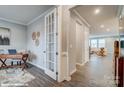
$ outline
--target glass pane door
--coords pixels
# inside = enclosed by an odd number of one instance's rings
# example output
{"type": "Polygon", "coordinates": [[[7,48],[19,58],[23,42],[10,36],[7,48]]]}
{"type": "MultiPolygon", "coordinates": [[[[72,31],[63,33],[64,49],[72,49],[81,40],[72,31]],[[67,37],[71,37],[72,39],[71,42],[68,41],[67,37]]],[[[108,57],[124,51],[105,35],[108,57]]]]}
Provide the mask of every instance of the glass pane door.
{"type": "Polygon", "coordinates": [[[53,11],[46,16],[45,18],[46,22],[45,21],[46,25],[46,72],[45,70],[46,74],[47,74],[51,77],[56,80],[56,69],[57,55],[56,56],[57,48],[57,44],[56,40],[57,42],[56,38],[57,40],[56,29],[56,19],[55,21],[56,17],[56,10],[53,11]]]}

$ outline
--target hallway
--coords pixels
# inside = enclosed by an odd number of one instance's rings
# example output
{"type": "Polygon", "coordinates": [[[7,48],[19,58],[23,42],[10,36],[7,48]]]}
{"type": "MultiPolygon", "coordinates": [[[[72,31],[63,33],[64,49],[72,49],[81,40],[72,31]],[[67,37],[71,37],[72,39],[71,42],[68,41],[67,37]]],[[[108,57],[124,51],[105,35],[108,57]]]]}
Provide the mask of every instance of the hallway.
{"type": "Polygon", "coordinates": [[[89,63],[87,63],[82,67],[77,66],[77,70],[78,68],[77,72],[72,75],[72,80],[68,82],[63,82],[64,86],[71,86],[76,87],[74,86],[81,87],[79,86],[86,87],[114,87],[116,86],[113,79],[114,78],[113,75],[113,68],[112,59],[112,55],[109,55],[105,57],[100,57],[96,55],[92,55],[89,63]]]}
{"type": "Polygon", "coordinates": [[[116,86],[113,79],[114,78],[113,75],[114,75],[113,72],[112,55],[109,54],[108,56],[102,57],[96,55],[92,55],[90,59],[90,62],[87,63],[83,66],[77,66],[77,72],[75,72],[72,76],[72,80],[70,81],[64,81],[60,83],[57,82],[52,79],[45,74],[44,73],[42,70],[34,66],[29,66],[31,67],[26,70],[28,71],[33,75],[35,76],[35,79],[27,84],[30,84],[27,86],[33,87],[31,86],[36,87],[55,87],[53,86],[58,87],[116,87],[116,86]]]}

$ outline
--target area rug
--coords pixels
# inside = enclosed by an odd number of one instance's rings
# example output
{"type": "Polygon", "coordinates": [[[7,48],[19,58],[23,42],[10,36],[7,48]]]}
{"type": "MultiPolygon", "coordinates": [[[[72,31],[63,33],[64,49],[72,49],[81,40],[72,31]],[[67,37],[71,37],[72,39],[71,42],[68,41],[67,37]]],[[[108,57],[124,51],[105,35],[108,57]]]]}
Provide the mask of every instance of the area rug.
{"type": "Polygon", "coordinates": [[[4,69],[0,70],[0,87],[19,87],[24,86],[24,87],[28,86],[28,82],[33,81],[31,80],[35,79],[35,77],[27,71],[25,69],[23,72],[21,68],[7,68],[9,69],[4,69]]]}

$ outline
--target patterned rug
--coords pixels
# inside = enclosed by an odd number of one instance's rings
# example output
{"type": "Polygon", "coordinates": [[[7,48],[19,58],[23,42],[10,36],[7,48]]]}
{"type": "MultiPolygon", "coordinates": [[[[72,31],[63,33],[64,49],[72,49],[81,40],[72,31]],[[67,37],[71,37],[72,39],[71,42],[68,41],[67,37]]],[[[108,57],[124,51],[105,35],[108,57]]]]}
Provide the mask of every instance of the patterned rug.
{"type": "Polygon", "coordinates": [[[17,87],[24,86],[28,86],[28,82],[33,80],[34,78],[35,80],[35,77],[27,71],[25,69],[23,72],[21,68],[9,68],[7,69],[0,70],[0,87],[17,87]]]}

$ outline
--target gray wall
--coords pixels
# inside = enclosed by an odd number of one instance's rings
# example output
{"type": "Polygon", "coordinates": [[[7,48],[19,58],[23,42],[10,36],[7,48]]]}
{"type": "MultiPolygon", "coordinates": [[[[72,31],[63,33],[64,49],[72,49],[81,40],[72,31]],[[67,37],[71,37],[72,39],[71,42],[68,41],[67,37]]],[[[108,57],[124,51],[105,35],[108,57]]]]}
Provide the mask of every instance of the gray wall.
{"type": "Polygon", "coordinates": [[[27,31],[27,50],[28,50],[35,56],[31,63],[43,69],[44,67],[43,50],[44,52],[45,48],[45,25],[44,21],[45,23],[44,17],[45,16],[42,17],[36,21],[29,25],[28,24],[27,31]],[[40,36],[41,35],[39,39],[40,43],[39,46],[36,46],[34,40],[32,40],[32,33],[35,32],[40,32],[40,36]]]}
{"type": "MultiPolygon", "coordinates": [[[[0,21],[0,27],[2,27],[9,28],[11,33],[10,40],[10,45],[0,45],[0,49],[16,49],[18,51],[23,51],[27,49],[27,43],[26,39],[27,41],[26,37],[26,33],[27,35],[26,30],[26,26],[21,25],[8,22],[1,20],[0,21]]],[[[6,63],[9,64],[10,64],[10,62],[6,63]]],[[[0,64],[1,66],[1,62],[0,64]]]]}
{"type": "Polygon", "coordinates": [[[9,49],[10,48],[20,50],[25,50],[26,48],[26,26],[16,24],[8,22],[1,20],[0,21],[0,27],[2,27],[9,28],[11,32],[10,45],[9,46],[7,45],[0,45],[0,49],[9,49]]]}
{"type": "Polygon", "coordinates": [[[112,54],[114,50],[114,41],[117,39],[115,38],[105,38],[106,43],[105,46],[109,54],[110,52],[112,54]]]}
{"type": "Polygon", "coordinates": [[[42,69],[46,68],[45,67],[45,55],[44,51],[46,51],[46,45],[45,40],[46,42],[45,37],[45,15],[51,11],[52,10],[54,9],[54,6],[53,9],[52,8],[43,14],[42,15],[41,17],[36,20],[32,23],[27,26],[27,51],[28,49],[31,53],[32,54],[34,55],[33,59],[31,60],[31,64],[32,64],[42,69]],[[36,41],[32,40],[32,33],[34,32],[40,32],[39,45],[40,46],[36,46],[35,44],[35,42],[36,41]]]}

